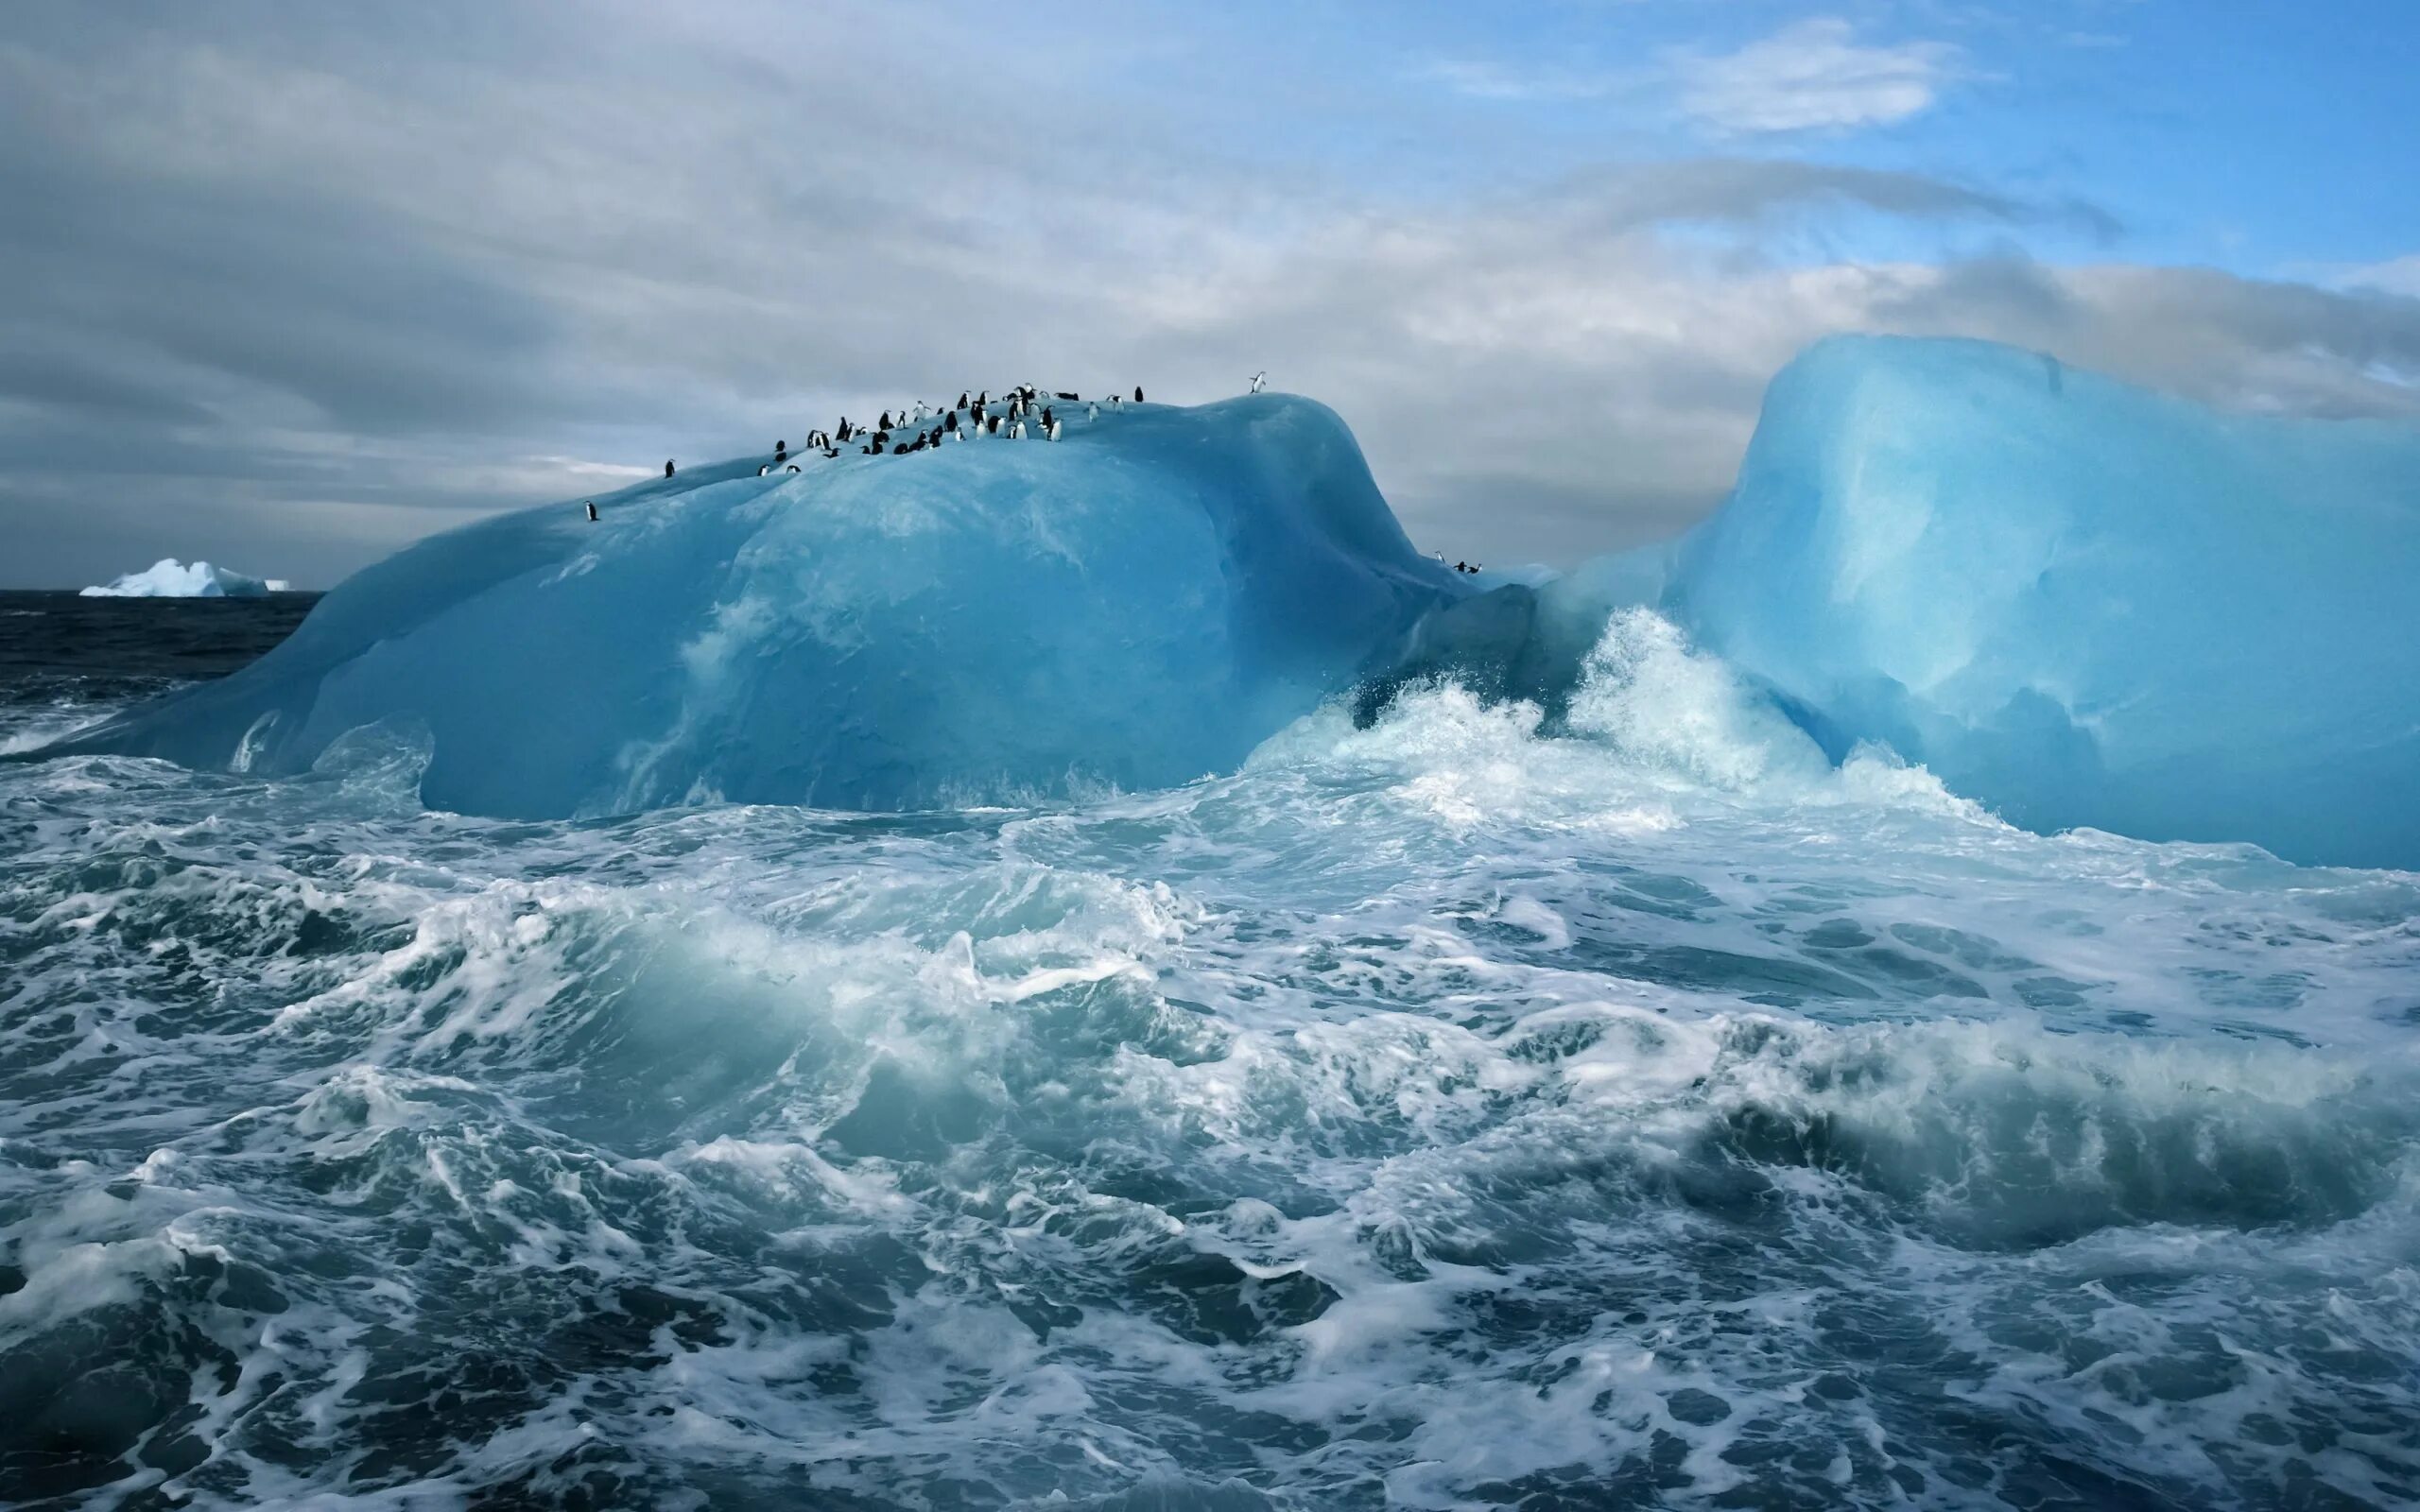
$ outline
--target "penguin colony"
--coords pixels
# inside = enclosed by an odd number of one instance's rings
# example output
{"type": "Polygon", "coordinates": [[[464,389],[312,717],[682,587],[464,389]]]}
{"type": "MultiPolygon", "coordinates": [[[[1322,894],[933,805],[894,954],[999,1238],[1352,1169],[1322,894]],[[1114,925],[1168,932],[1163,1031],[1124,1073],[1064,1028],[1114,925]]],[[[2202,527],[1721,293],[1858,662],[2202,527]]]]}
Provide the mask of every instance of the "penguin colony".
{"type": "MultiPolygon", "coordinates": [[[[834,428],[810,430],[800,457],[816,455],[838,459],[849,446],[869,456],[911,455],[974,437],[1057,441],[1063,438],[1065,421],[1056,412],[1056,404],[1085,404],[1085,421],[1098,421],[1104,404],[1115,410],[1131,401],[1116,392],[1087,402],[1073,391],[1043,389],[1028,383],[1007,389],[996,402],[988,390],[959,393],[955,404],[942,409],[921,401],[894,411],[884,409],[871,429],[841,417],[834,428]],[[904,439],[894,433],[911,429],[913,434],[904,439]],[[927,429],[925,422],[937,415],[939,420],[927,429]]],[[[785,438],[776,441],[771,462],[758,466],[756,476],[765,478],[778,468],[791,473],[801,472],[785,438]]],[[[1256,371],[1249,381],[1249,393],[1263,393],[1268,374],[1256,371]]],[[[596,524],[599,515],[593,500],[582,502],[587,521],[596,524]]],[[[1452,569],[1459,573],[1478,573],[1478,564],[1458,561],[1452,569]]],[[[1132,389],[1131,404],[1145,404],[1145,390],[1139,385],[1132,389]]],[[[675,461],[667,458],[663,472],[667,479],[676,475],[675,461]]]]}

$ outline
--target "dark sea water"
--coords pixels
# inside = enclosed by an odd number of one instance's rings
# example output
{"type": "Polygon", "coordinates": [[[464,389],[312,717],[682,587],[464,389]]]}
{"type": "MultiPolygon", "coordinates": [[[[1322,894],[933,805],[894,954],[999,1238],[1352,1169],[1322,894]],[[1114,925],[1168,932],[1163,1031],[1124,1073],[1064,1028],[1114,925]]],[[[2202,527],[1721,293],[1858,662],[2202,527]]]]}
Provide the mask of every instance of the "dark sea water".
{"type": "Polygon", "coordinates": [[[1885,760],[1809,768],[1774,742],[1724,670],[1645,619],[1560,737],[1451,687],[1411,693],[1366,730],[1339,709],[1301,721],[1230,777],[1078,803],[880,816],[723,805],[608,820],[521,824],[424,811],[413,741],[365,734],[291,780],[29,751],[156,690],[239,666],[292,628],[310,600],[117,601],[0,594],[0,1503],[25,1507],[1600,1508],[1639,1506],[2154,1508],[2412,1506],[2420,1492],[2420,877],[2288,866],[2254,849],[2021,833],[1885,760]]]}

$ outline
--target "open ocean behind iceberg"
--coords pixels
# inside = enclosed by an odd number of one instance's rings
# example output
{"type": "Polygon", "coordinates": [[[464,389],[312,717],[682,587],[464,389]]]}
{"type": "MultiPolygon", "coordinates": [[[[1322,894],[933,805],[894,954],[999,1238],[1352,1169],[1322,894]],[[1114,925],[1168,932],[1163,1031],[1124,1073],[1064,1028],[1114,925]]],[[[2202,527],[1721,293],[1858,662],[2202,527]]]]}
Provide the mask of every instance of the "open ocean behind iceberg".
{"type": "Polygon", "coordinates": [[[2420,1497],[2420,876],[2411,871],[2414,651],[2409,438],[2231,427],[2013,353],[1836,348],[1778,384],[1734,505],[1688,542],[1547,581],[1461,580],[1405,543],[1333,416],[1283,396],[1109,416],[1065,441],[724,469],[441,537],[329,594],[192,604],[0,595],[0,1503],[63,1507],[1375,1508],[2405,1506],[2420,1497]],[[2342,570],[2267,537],[2274,485],[2401,478],[2330,526],[2342,570]],[[1932,430],[1854,433],[1893,393],[1943,406],[1932,430]],[[2156,468],[2127,448],[2189,433],[2204,449],[2156,468]],[[2092,465],[2012,469],[1980,437],[2092,465]],[[1970,474],[2039,483],[1965,509],[1970,474]],[[2254,601],[2320,576],[2327,603],[2254,601]],[[1969,460],[1908,450],[1947,426],[1969,460]]]}

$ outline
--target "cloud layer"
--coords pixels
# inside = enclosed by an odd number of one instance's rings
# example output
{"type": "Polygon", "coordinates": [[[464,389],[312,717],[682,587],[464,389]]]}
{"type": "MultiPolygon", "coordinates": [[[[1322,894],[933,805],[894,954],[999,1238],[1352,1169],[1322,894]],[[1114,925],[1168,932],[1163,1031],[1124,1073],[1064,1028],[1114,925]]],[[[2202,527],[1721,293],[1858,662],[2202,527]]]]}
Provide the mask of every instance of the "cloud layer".
{"type": "MultiPolygon", "coordinates": [[[[0,21],[0,517],[10,585],[77,585],[171,553],[320,584],[413,537],[493,508],[601,490],[670,455],[732,455],[851,411],[1021,380],[1208,400],[1259,370],[1343,412],[1419,541],[1457,556],[1566,561],[1677,529],[1720,498],[1770,374],[1810,339],[1844,328],[1988,335],[2223,404],[2333,415],[2420,411],[2420,303],[2379,288],[2258,283],[2202,270],[2035,262],[2030,244],[2118,246],[2119,225],[2103,210],[1937,175],[1739,154],[1743,137],[1841,129],[1920,112],[1962,66],[1946,48],[1868,42],[1829,22],[1673,62],[1682,106],[1708,133],[1698,156],[1608,155],[1579,171],[1426,181],[1388,153],[1309,152],[1268,101],[1297,91],[1275,54],[1203,76],[1176,11],[1138,27],[1124,9],[1066,8],[1044,26],[985,31],[885,7],[654,6],[418,8],[407,16],[237,0],[211,10],[21,9],[0,21]]],[[[1342,105],[1360,119],[1416,118],[1435,83],[1342,105]]]]}

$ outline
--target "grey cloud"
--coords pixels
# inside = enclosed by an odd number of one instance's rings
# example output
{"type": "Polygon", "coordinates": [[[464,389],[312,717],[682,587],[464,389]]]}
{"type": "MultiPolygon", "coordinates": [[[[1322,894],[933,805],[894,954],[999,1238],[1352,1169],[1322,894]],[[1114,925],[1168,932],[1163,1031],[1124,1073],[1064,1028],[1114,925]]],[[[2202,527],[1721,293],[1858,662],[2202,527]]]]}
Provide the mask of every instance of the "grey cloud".
{"type": "Polygon", "coordinates": [[[1770,238],[1801,226],[1887,217],[1913,234],[2118,233],[2100,212],[1918,175],[1756,158],[1621,163],[1417,209],[1290,157],[1285,141],[1198,132],[1201,101],[1150,109],[1149,57],[1120,52],[1118,11],[1075,8],[1041,35],[963,32],[874,7],[546,8],[447,4],[393,10],[230,1],[208,9],[26,7],[0,12],[0,201],[36,212],[0,217],[0,577],[72,587],[175,553],[322,584],[417,534],[494,508],[602,490],[614,467],[739,453],[838,414],[1024,379],[1207,400],[1259,369],[1342,412],[1419,541],[1458,556],[1563,560],[1670,533],[1721,496],[1771,373],[1811,338],[1845,328],[1976,334],[2017,341],[2223,403],[2325,413],[2409,413],[2411,392],[2377,375],[2420,354],[2420,301],[2117,266],[2060,270],[2009,252],[1900,265],[1773,256],[1770,238]]]}

